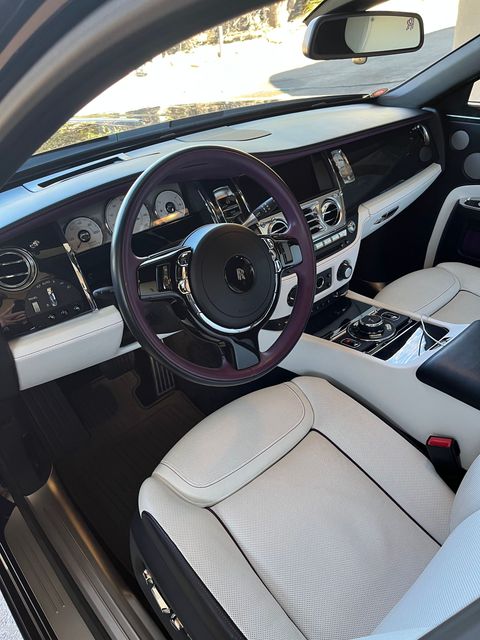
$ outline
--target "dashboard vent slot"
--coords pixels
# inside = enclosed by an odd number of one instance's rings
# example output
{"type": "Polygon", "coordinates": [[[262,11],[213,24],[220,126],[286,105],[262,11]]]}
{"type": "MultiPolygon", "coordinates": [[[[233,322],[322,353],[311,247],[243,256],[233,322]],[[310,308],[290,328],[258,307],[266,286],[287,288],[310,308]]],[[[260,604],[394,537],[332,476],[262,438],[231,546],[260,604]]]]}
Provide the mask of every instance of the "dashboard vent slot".
{"type": "Polygon", "coordinates": [[[268,233],[273,235],[277,234],[281,234],[286,232],[288,228],[286,221],[280,218],[276,218],[269,224],[268,229],[268,233]]]}
{"type": "Polygon", "coordinates": [[[228,223],[236,220],[242,211],[239,201],[236,195],[229,186],[224,186],[217,188],[213,191],[216,202],[222,213],[225,221],[228,223]]]}
{"type": "Polygon", "coordinates": [[[319,219],[318,213],[310,207],[305,207],[303,210],[304,216],[309,227],[311,232],[312,236],[318,233],[324,229],[324,228],[319,219]]]}
{"type": "Polygon", "coordinates": [[[114,164],[128,159],[127,154],[120,153],[120,154],[91,162],[74,168],[67,169],[51,175],[47,178],[43,180],[24,183],[24,187],[30,191],[34,192],[39,191],[52,185],[84,173],[114,164]]]}
{"type": "Polygon", "coordinates": [[[28,252],[21,249],[12,248],[0,251],[0,289],[11,291],[16,291],[24,289],[31,285],[35,280],[37,273],[37,266],[33,258],[28,252]]]}
{"type": "Polygon", "coordinates": [[[327,226],[332,227],[337,225],[340,221],[342,212],[340,206],[338,202],[332,198],[328,198],[324,200],[321,209],[321,216],[323,221],[327,226]]]}

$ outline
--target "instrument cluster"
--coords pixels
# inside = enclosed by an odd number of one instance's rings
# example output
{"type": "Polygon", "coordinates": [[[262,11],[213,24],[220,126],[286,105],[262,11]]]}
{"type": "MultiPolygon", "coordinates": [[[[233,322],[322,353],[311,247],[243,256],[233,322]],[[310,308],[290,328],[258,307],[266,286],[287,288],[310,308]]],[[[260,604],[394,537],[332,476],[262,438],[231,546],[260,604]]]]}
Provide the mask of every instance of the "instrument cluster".
{"type": "MultiPolygon", "coordinates": [[[[82,215],[61,219],[60,224],[66,240],[75,253],[80,253],[100,246],[111,241],[111,238],[118,215],[126,194],[121,193],[107,199],[98,206],[86,207],[82,215]]],[[[189,211],[179,185],[175,184],[166,186],[151,194],[141,208],[134,227],[134,233],[139,233],[180,219],[188,215],[189,211]]]]}

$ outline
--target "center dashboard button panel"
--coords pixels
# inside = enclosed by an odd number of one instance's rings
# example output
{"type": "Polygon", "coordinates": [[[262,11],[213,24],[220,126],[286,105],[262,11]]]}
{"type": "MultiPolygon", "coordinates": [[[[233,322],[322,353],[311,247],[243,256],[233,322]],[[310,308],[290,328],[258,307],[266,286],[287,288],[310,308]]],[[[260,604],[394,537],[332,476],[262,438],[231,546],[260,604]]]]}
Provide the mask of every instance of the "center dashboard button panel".
{"type": "Polygon", "coordinates": [[[7,338],[17,337],[67,320],[71,318],[93,310],[95,306],[71,249],[55,224],[50,224],[11,240],[7,246],[0,248],[0,332],[7,338]]]}

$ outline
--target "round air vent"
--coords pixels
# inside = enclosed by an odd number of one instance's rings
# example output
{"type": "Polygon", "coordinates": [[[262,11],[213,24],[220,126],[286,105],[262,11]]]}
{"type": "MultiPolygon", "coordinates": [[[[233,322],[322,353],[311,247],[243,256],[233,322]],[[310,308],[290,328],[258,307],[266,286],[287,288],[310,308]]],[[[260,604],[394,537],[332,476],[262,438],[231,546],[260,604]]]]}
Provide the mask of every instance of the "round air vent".
{"type": "Polygon", "coordinates": [[[331,198],[327,198],[323,201],[320,212],[321,216],[324,223],[328,226],[332,227],[336,225],[340,222],[342,212],[339,203],[335,199],[331,198]]]}
{"type": "Polygon", "coordinates": [[[32,256],[26,250],[15,248],[10,249],[5,249],[0,251],[0,289],[11,291],[15,291],[24,289],[31,285],[35,279],[37,274],[37,266],[32,256]]]}
{"type": "Polygon", "coordinates": [[[268,233],[273,235],[277,234],[281,234],[287,231],[288,227],[287,222],[282,219],[279,218],[275,219],[269,224],[268,229],[268,233]]]}

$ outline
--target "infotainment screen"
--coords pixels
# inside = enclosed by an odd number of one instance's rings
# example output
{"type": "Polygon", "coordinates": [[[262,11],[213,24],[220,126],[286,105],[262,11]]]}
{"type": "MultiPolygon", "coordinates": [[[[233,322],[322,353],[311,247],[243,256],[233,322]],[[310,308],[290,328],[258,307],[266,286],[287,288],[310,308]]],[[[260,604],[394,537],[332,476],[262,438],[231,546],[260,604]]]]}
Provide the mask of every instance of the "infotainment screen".
{"type": "Polygon", "coordinates": [[[290,161],[286,163],[275,166],[274,169],[288,185],[293,192],[299,202],[304,202],[314,198],[320,194],[329,191],[333,189],[333,181],[330,173],[321,155],[312,156],[310,155],[290,161]]]}
{"type": "MultiPolygon", "coordinates": [[[[316,197],[321,194],[337,189],[332,175],[322,155],[317,153],[316,155],[308,155],[288,162],[273,166],[275,170],[291,189],[300,204],[316,197]]],[[[257,206],[270,196],[261,187],[246,177],[238,179],[238,183],[251,208],[257,206]]]]}

